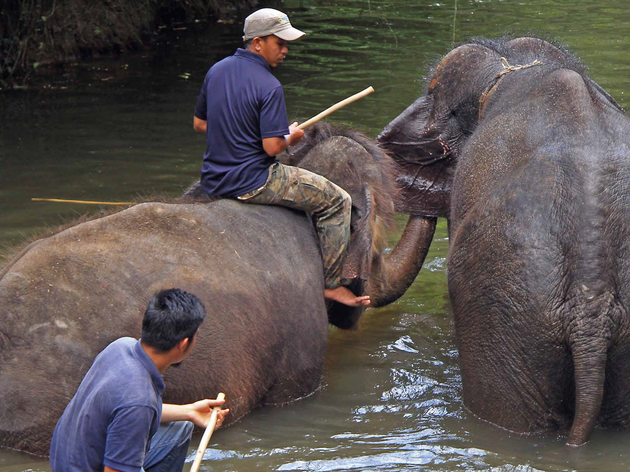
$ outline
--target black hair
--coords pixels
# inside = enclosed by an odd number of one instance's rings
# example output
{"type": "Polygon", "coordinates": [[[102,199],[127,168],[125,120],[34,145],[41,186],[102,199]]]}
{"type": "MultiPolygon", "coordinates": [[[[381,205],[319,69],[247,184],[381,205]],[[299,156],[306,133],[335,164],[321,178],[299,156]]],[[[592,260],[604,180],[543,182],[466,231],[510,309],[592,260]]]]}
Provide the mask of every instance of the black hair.
{"type": "MultiPolygon", "coordinates": [[[[254,38],[249,38],[251,39],[244,40],[244,44],[243,48],[246,49],[251,45],[254,38]]],[[[260,36],[259,38],[265,41],[272,35],[270,34],[271,35],[260,36]]]]}
{"type": "Polygon", "coordinates": [[[142,343],[162,352],[167,352],[177,345],[182,340],[193,337],[205,318],[206,314],[204,305],[196,296],[176,288],[163,290],[155,294],[150,301],[145,312],[142,324],[142,343]]]}

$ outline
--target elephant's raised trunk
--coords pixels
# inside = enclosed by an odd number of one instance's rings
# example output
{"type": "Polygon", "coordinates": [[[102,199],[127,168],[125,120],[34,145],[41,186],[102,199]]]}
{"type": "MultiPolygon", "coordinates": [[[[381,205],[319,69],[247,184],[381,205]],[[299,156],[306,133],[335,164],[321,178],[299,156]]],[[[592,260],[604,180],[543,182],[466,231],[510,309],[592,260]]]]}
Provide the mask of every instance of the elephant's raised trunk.
{"type": "Polygon", "coordinates": [[[437,218],[433,218],[411,215],[405,229],[398,243],[391,253],[387,258],[382,257],[375,257],[372,263],[371,276],[368,283],[367,291],[371,299],[371,306],[377,307],[386,305],[401,297],[414,281],[422,266],[427,254],[436,228],[437,218]]]}

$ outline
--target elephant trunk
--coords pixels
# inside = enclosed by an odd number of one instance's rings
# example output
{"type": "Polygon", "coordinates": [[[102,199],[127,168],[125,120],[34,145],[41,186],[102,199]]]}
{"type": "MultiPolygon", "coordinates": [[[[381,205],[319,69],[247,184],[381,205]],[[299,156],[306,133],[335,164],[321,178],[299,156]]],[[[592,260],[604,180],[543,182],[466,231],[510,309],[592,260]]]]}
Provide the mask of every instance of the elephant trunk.
{"type": "Polygon", "coordinates": [[[386,305],[401,297],[414,281],[423,264],[429,249],[436,228],[437,218],[411,215],[405,229],[398,243],[391,253],[387,258],[375,257],[372,263],[371,274],[368,284],[367,291],[371,299],[371,306],[378,307],[386,305]]]}
{"type": "Polygon", "coordinates": [[[587,442],[596,425],[603,397],[606,357],[606,352],[604,348],[603,352],[584,354],[574,357],[576,392],[574,420],[568,437],[567,446],[580,446],[587,442]]]}
{"type": "Polygon", "coordinates": [[[580,446],[588,442],[597,422],[603,398],[608,345],[602,334],[605,330],[599,329],[594,334],[573,336],[571,340],[571,348],[574,366],[575,392],[575,411],[574,418],[567,442],[567,446],[580,446]]]}

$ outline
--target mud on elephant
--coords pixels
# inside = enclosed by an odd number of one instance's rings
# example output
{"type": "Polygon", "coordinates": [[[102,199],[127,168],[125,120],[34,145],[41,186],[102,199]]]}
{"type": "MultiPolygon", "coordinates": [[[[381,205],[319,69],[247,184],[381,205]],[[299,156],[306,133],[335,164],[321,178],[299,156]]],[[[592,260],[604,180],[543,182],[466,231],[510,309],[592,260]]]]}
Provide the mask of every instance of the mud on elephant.
{"type": "MultiPolygon", "coordinates": [[[[178,287],[200,296],[209,313],[199,333],[196,348],[181,368],[167,371],[165,402],[184,403],[225,391],[231,411],[229,421],[234,421],[259,405],[284,403],[309,395],[319,387],[328,332],[328,321],[343,328],[353,328],[363,310],[325,304],[322,260],[313,226],[305,214],[280,207],[245,205],[229,199],[200,204],[195,186],[179,203],[142,203],[120,212],[74,226],[30,244],[11,260],[0,273],[0,445],[43,455],[47,454],[53,427],[97,353],[119,336],[139,336],[142,313],[151,295],[161,288],[178,287]]],[[[370,293],[375,306],[389,303],[403,294],[421,267],[435,227],[435,220],[413,216],[393,253],[384,259],[385,229],[392,216],[395,191],[391,159],[360,134],[321,125],[312,129],[300,147],[282,158],[287,162],[320,172],[346,189],[353,197],[353,241],[344,271],[356,291],[370,293]]]]}
{"type": "Polygon", "coordinates": [[[398,179],[405,188],[400,208],[412,214],[449,217],[450,242],[448,281],[461,364],[465,405],[477,416],[511,431],[526,433],[569,428],[568,445],[585,444],[595,427],[630,428],[630,262],[630,122],[612,98],[588,76],[573,55],[543,40],[525,37],[509,40],[476,40],[452,50],[437,65],[425,94],[385,128],[377,140],[392,152],[404,171],[398,179]]]}

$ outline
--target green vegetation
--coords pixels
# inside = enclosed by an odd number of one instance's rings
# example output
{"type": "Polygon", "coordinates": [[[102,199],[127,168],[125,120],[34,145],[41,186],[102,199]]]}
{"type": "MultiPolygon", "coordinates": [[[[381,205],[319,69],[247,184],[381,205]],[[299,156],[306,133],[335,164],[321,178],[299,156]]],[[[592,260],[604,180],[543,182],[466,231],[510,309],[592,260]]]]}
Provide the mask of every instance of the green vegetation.
{"type": "Polygon", "coordinates": [[[15,0],[3,0],[0,4],[0,87],[24,83],[39,65],[64,62],[103,53],[121,52],[147,42],[150,34],[157,30],[157,26],[174,20],[188,21],[194,18],[207,19],[220,19],[238,15],[240,11],[252,9],[258,0],[15,0]]]}

